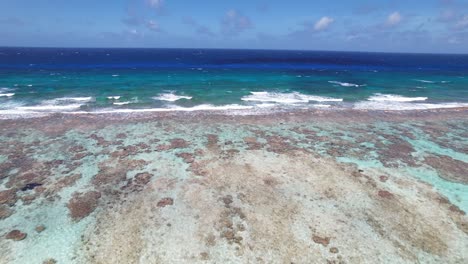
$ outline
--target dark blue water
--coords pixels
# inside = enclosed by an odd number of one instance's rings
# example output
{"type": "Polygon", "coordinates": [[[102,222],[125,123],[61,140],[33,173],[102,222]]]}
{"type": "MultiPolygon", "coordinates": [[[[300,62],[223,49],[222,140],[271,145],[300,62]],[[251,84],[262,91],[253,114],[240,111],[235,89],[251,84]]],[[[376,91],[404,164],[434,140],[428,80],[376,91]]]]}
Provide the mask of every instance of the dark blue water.
{"type": "Polygon", "coordinates": [[[0,48],[0,109],[11,111],[91,111],[119,109],[185,109],[222,107],[226,108],[275,107],[348,107],[382,109],[408,109],[462,106],[468,102],[468,55],[441,55],[300,51],[234,50],[152,49],[76,49],[0,48]]]}

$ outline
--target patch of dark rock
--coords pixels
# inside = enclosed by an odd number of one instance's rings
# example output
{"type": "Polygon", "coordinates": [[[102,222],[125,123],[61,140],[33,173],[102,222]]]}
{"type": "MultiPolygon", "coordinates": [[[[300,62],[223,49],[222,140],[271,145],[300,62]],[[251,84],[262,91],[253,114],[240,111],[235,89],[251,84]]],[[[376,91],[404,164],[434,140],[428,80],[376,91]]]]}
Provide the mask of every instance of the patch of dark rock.
{"type": "Polygon", "coordinates": [[[331,238],[329,237],[323,237],[315,235],[313,235],[312,239],[315,243],[320,244],[325,247],[327,247],[329,245],[331,238]]]}
{"type": "Polygon", "coordinates": [[[334,247],[333,247],[331,248],[330,248],[329,252],[333,254],[335,254],[339,253],[339,252],[338,248],[334,247]]]}
{"type": "Polygon", "coordinates": [[[6,235],[6,239],[12,240],[15,241],[19,241],[24,240],[27,236],[27,234],[22,232],[19,230],[12,230],[6,235]]]}
{"type": "Polygon", "coordinates": [[[23,187],[22,186],[21,191],[23,191],[23,192],[28,190],[32,190],[37,187],[44,185],[40,183],[29,183],[27,184],[23,187]]]}
{"type": "Polygon", "coordinates": [[[97,208],[99,200],[101,196],[101,193],[96,191],[90,191],[85,193],[75,193],[72,198],[69,202],[67,206],[70,212],[70,215],[74,221],[79,221],[89,215],[97,208]]]}
{"type": "Polygon", "coordinates": [[[172,198],[165,198],[161,199],[157,204],[157,207],[164,207],[173,205],[174,202],[172,198]]]}

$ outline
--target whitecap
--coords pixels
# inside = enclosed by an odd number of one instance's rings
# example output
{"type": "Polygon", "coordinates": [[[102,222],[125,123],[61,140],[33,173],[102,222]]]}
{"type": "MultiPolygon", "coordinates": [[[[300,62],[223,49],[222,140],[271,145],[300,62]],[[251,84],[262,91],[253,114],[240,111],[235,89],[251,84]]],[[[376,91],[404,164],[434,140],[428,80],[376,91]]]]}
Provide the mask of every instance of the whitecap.
{"type": "Polygon", "coordinates": [[[13,97],[15,94],[16,93],[0,93],[0,97],[13,97]]]}
{"type": "Polygon", "coordinates": [[[122,97],[120,96],[108,96],[107,99],[112,100],[118,100],[122,97]]]}
{"type": "Polygon", "coordinates": [[[360,85],[352,83],[343,82],[335,81],[327,81],[332,84],[336,84],[344,87],[357,87],[366,86],[364,85],[360,85]]]}
{"type": "Polygon", "coordinates": [[[132,103],[127,101],[125,102],[113,102],[114,105],[126,105],[132,103]]]}
{"type": "Polygon", "coordinates": [[[244,101],[265,102],[273,102],[277,103],[288,104],[307,103],[311,101],[322,102],[340,102],[344,100],[341,99],[326,97],[302,94],[297,92],[289,93],[262,92],[251,92],[251,95],[245,96],[240,99],[244,101]]]}
{"type": "Polygon", "coordinates": [[[400,95],[384,94],[383,94],[378,93],[368,98],[369,101],[386,101],[403,102],[422,101],[424,101],[428,99],[427,97],[405,97],[400,95]]]}
{"type": "Polygon", "coordinates": [[[193,98],[190,96],[185,96],[177,95],[173,93],[166,93],[164,94],[160,94],[159,96],[155,97],[152,98],[155,100],[165,101],[174,102],[183,99],[189,100],[193,98]]]}
{"type": "MultiPolygon", "coordinates": [[[[174,106],[167,108],[160,108],[138,109],[124,109],[100,110],[92,112],[96,114],[117,113],[135,113],[156,112],[175,112],[179,111],[181,112],[204,111],[215,111],[238,110],[244,110],[253,109],[253,106],[246,106],[235,104],[216,106],[208,104],[204,104],[191,107],[182,107],[174,106]]],[[[78,113],[84,113],[82,112],[75,112],[78,113]]]]}
{"type": "Polygon", "coordinates": [[[18,110],[35,111],[59,111],[74,110],[78,109],[83,105],[79,104],[71,104],[67,105],[47,105],[27,106],[19,107],[15,108],[18,110]]]}
{"type": "Polygon", "coordinates": [[[433,81],[425,80],[421,79],[417,79],[415,80],[423,83],[436,83],[433,81]]]}

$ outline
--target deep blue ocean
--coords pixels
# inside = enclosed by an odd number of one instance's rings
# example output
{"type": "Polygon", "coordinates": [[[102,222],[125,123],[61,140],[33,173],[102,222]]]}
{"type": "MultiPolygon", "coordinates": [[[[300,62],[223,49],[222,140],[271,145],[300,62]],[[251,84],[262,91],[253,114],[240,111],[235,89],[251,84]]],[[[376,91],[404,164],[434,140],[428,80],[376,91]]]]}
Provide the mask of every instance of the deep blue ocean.
{"type": "Polygon", "coordinates": [[[0,48],[0,113],[57,112],[144,111],[223,109],[332,108],[344,108],[398,110],[444,108],[462,106],[468,106],[468,55],[443,55],[305,51],[241,50],[169,49],[105,49],[53,48],[0,48]]]}

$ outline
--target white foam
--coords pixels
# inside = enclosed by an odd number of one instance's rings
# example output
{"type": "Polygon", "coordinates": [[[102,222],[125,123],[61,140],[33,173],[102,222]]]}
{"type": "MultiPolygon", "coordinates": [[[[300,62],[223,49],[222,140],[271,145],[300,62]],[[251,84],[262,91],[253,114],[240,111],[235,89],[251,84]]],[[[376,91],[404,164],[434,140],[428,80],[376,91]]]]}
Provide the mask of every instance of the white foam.
{"type": "Polygon", "coordinates": [[[107,99],[112,100],[118,100],[122,97],[120,96],[108,96],[107,99]]]}
{"type": "Polygon", "coordinates": [[[30,106],[26,106],[14,108],[17,110],[30,111],[56,111],[67,111],[79,109],[82,105],[80,104],[70,104],[68,105],[44,105],[30,106]]]}
{"type": "Polygon", "coordinates": [[[15,93],[0,93],[0,97],[11,97],[15,95],[15,93]]]}
{"type": "Polygon", "coordinates": [[[335,84],[345,87],[360,87],[365,85],[360,85],[352,83],[343,82],[335,81],[329,81],[330,82],[328,83],[335,84]]]}
{"type": "Polygon", "coordinates": [[[251,92],[251,95],[242,97],[241,100],[245,101],[266,102],[273,102],[277,103],[288,104],[307,103],[311,101],[322,102],[340,102],[344,99],[338,99],[334,98],[317,96],[311,95],[307,95],[296,92],[290,93],[285,93],[263,92],[251,92]]]}
{"type": "Polygon", "coordinates": [[[423,83],[436,83],[433,81],[425,80],[421,79],[417,79],[415,80],[423,83]]]}
{"type": "Polygon", "coordinates": [[[9,92],[14,90],[14,89],[6,87],[0,87],[0,93],[9,92]]]}
{"type": "Polygon", "coordinates": [[[113,77],[119,77],[119,75],[115,74],[113,75],[111,76],[113,77]]]}
{"type": "Polygon", "coordinates": [[[423,101],[424,101],[428,99],[427,97],[405,97],[400,95],[382,94],[378,93],[368,98],[369,101],[383,101],[402,102],[423,101]]]}
{"type": "Polygon", "coordinates": [[[127,101],[125,102],[113,102],[114,105],[126,105],[132,103],[127,101]]]}
{"type": "Polygon", "coordinates": [[[330,108],[331,106],[332,105],[322,104],[317,104],[313,105],[314,107],[321,108],[330,108]]]}
{"type": "Polygon", "coordinates": [[[56,98],[51,100],[47,100],[43,102],[88,102],[92,100],[94,98],[90,97],[64,97],[60,98],[56,98]]]}
{"type": "Polygon", "coordinates": [[[382,101],[368,101],[366,102],[359,102],[354,105],[354,109],[365,110],[403,110],[401,111],[410,110],[421,110],[438,109],[455,108],[464,107],[468,107],[468,103],[442,103],[438,104],[420,103],[400,102],[382,101]]]}
{"type": "Polygon", "coordinates": [[[193,98],[190,96],[185,96],[177,95],[173,93],[166,93],[164,94],[160,94],[159,96],[155,97],[152,98],[155,100],[165,101],[174,102],[183,99],[185,99],[189,100],[193,98]]]}
{"type": "MultiPolygon", "coordinates": [[[[118,113],[135,113],[156,112],[177,112],[177,111],[181,112],[204,111],[215,111],[238,110],[244,110],[253,109],[253,106],[246,106],[234,104],[228,105],[216,106],[208,104],[205,104],[192,107],[179,107],[175,106],[170,108],[161,108],[139,109],[117,109],[101,110],[90,112],[95,114],[118,113]]],[[[77,114],[86,113],[84,112],[71,112],[77,114]]]]}

